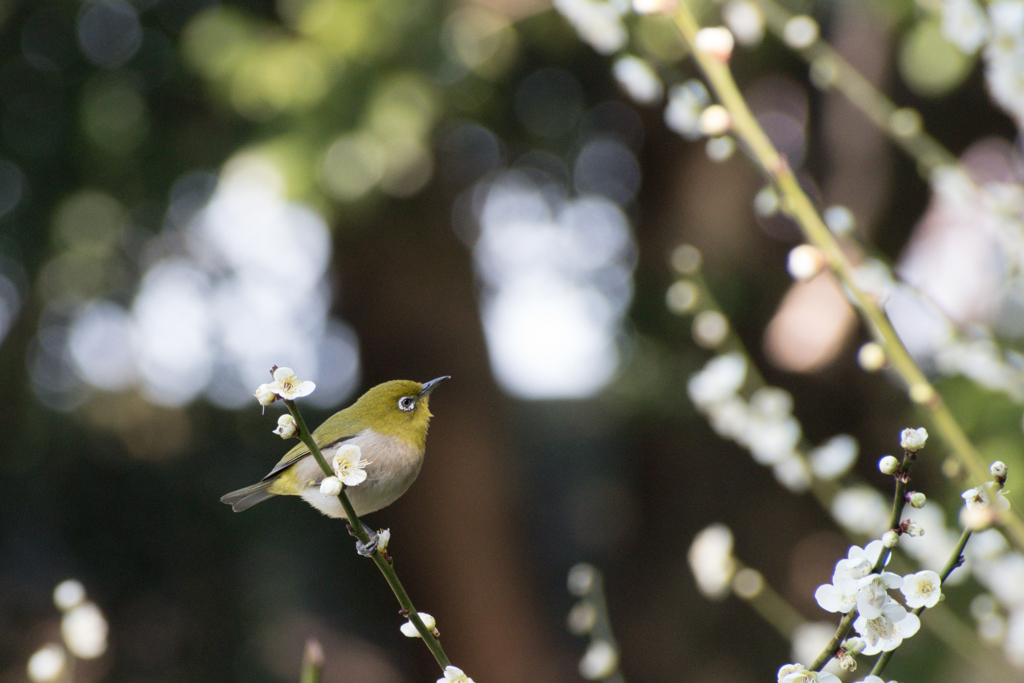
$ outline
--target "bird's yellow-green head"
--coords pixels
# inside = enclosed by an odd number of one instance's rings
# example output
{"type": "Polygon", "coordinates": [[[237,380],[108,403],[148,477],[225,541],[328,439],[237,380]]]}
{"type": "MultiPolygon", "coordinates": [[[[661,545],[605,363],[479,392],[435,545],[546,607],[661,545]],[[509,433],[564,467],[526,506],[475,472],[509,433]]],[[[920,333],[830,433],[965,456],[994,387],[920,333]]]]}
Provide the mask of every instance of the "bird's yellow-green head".
{"type": "Polygon", "coordinates": [[[380,434],[399,438],[415,446],[421,453],[424,449],[428,425],[432,415],[429,411],[429,394],[439,384],[450,377],[443,376],[422,384],[411,380],[394,380],[375,386],[358,399],[353,405],[330,418],[319,428],[315,436],[331,441],[329,431],[336,428],[344,429],[346,425],[332,423],[338,417],[349,423],[370,428],[380,434]]]}

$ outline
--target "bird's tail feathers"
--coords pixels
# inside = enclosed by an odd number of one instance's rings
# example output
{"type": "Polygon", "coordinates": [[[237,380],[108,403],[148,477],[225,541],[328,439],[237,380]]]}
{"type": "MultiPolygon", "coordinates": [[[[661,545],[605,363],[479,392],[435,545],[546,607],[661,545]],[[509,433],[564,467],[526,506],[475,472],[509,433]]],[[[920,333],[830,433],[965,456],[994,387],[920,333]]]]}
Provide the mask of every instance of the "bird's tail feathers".
{"type": "Polygon", "coordinates": [[[268,489],[274,480],[268,480],[228,493],[221,497],[221,502],[231,505],[234,512],[241,512],[257,504],[274,496],[268,489]]]}

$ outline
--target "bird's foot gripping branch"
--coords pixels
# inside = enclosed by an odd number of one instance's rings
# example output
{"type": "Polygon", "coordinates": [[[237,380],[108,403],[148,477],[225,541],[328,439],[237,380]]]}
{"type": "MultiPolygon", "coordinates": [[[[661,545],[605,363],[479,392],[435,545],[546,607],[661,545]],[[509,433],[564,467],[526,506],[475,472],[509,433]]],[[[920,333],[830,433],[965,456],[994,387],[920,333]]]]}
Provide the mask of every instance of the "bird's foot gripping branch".
{"type": "Polygon", "coordinates": [[[400,614],[409,620],[401,628],[405,635],[422,638],[445,674],[438,683],[458,682],[473,683],[462,670],[452,666],[439,641],[440,634],[431,615],[418,612],[398,578],[387,551],[391,530],[376,532],[360,520],[360,515],[371,513],[392,503],[410,487],[422,466],[430,414],[428,406],[430,392],[449,377],[445,376],[423,383],[405,380],[390,381],[372,388],[349,407],[333,415],[311,433],[307,427],[295,401],[314,392],[315,383],[300,380],[289,367],[272,367],[273,382],[262,385],[253,393],[263,407],[282,399],[289,412],[279,418],[275,433],[285,439],[296,438],[301,442],[287,452],[274,468],[259,483],[227,494],[220,499],[238,512],[277,495],[298,495],[327,516],[347,519],[349,532],[356,537],[358,554],[371,558],[381,571],[401,606],[400,614]]]}

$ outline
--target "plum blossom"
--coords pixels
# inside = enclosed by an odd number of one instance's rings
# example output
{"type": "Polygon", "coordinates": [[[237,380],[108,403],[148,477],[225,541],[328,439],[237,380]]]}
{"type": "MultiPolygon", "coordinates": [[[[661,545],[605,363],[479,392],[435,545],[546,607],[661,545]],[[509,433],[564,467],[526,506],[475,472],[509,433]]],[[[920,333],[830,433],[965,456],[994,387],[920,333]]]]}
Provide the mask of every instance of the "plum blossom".
{"type": "Polygon", "coordinates": [[[924,570],[911,575],[903,576],[903,583],[900,587],[901,592],[905,595],[906,606],[913,608],[923,607],[928,608],[934,607],[941,598],[941,579],[936,572],[929,570],[924,570]]]}
{"type": "Polygon", "coordinates": [[[902,643],[903,639],[914,635],[920,627],[920,619],[915,615],[907,612],[905,608],[894,601],[890,601],[882,610],[880,615],[872,620],[860,614],[854,622],[854,629],[864,638],[866,645],[863,654],[869,656],[884,651],[892,651],[902,643]]]}

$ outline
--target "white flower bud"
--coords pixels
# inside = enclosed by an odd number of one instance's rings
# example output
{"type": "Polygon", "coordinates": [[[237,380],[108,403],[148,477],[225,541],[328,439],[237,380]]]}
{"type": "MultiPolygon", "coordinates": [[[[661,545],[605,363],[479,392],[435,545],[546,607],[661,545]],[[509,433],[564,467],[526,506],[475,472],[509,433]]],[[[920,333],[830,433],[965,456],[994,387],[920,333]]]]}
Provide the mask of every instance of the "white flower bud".
{"type": "Polygon", "coordinates": [[[881,540],[883,545],[887,548],[892,548],[899,544],[899,534],[892,530],[890,530],[884,533],[881,540]]]}
{"type": "Polygon", "coordinates": [[[64,672],[67,658],[65,651],[60,645],[52,643],[42,647],[31,656],[27,665],[27,672],[30,679],[35,683],[50,683],[59,679],[64,672]]]}
{"type": "Polygon", "coordinates": [[[694,39],[694,45],[697,51],[706,53],[723,62],[728,61],[734,46],[734,38],[732,33],[727,27],[709,27],[698,30],[694,39]]]}
{"type": "Polygon", "coordinates": [[[597,580],[597,571],[592,565],[585,563],[578,563],[570,569],[567,580],[569,592],[574,596],[581,597],[588,595],[596,584],[597,580]]]}
{"type": "Polygon", "coordinates": [[[58,584],[54,590],[53,599],[56,606],[62,611],[66,611],[75,607],[85,601],[86,593],[84,586],[78,581],[74,579],[69,579],[58,584]]]}
{"type": "Polygon", "coordinates": [[[342,483],[339,478],[335,476],[327,477],[321,482],[320,491],[323,496],[335,496],[339,495],[342,489],[342,483]]]}
{"type": "Polygon", "coordinates": [[[378,539],[377,548],[383,551],[386,550],[389,543],[391,534],[389,529],[383,529],[378,531],[378,539]]]}
{"type": "Polygon", "coordinates": [[[823,252],[818,247],[808,244],[802,244],[793,248],[789,253],[787,260],[787,269],[791,277],[798,281],[809,280],[819,273],[826,263],[823,252]]]}
{"type": "Polygon", "coordinates": [[[928,437],[926,429],[922,427],[917,429],[904,429],[901,433],[901,439],[900,444],[906,451],[915,452],[923,448],[928,437]]]}
{"type": "Polygon", "coordinates": [[[698,125],[700,132],[709,137],[717,137],[723,135],[729,131],[732,125],[731,116],[726,108],[720,105],[715,104],[704,109],[699,118],[698,125]]]}
{"type": "Polygon", "coordinates": [[[922,536],[926,533],[923,528],[919,523],[912,521],[903,522],[906,526],[905,534],[910,537],[917,537],[922,536]]]}
{"type": "Polygon", "coordinates": [[[899,470],[899,463],[898,459],[891,455],[887,455],[880,459],[878,464],[879,470],[884,474],[893,475],[899,470]]]}
{"type": "Polygon", "coordinates": [[[851,653],[858,654],[863,651],[866,645],[865,641],[859,637],[852,637],[846,639],[841,646],[851,653]]]}
{"type": "Polygon", "coordinates": [[[812,18],[806,15],[797,15],[788,20],[783,29],[783,40],[790,47],[794,49],[804,49],[816,42],[819,36],[819,28],[817,22],[812,18]]]}
{"type": "Polygon", "coordinates": [[[881,369],[885,364],[887,360],[885,351],[882,346],[875,342],[868,342],[861,346],[857,355],[857,361],[861,368],[867,372],[875,372],[881,369]]]}
{"type": "Polygon", "coordinates": [[[990,472],[995,479],[1003,480],[1007,477],[1008,469],[1006,464],[1001,461],[994,461],[990,467],[990,472]]]}
{"type": "Polygon", "coordinates": [[[71,653],[77,657],[84,659],[90,659],[98,657],[106,651],[107,643],[108,625],[102,613],[94,603],[85,602],[65,613],[61,623],[62,635],[71,653]]]}
{"type": "Polygon", "coordinates": [[[915,491],[908,494],[908,502],[913,508],[920,509],[926,504],[926,497],[924,493],[915,491]]]}
{"type": "Polygon", "coordinates": [[[291,414],[283,414],[278,419],[278,426],[272,433],[277,434],[283,439],[293,438],[297,432],[297,424],[294,418],[291,414]]]}
{"type": "Polygon", "coordinates": [[[589,680],[598,680],[606,678],[617,670],[619,659],[618,651],[610,642],[603,640],[594,640],[588,648],[579,664],[580,675],[589,680]]]}
{"type": "Polygon", "coordinates": [[[271,389],[270,385],[265,383],[260,385],[255,391],[254,394],[260,405],[265,406],[269,405],[278,399],[278,395],[271,389]]]}

